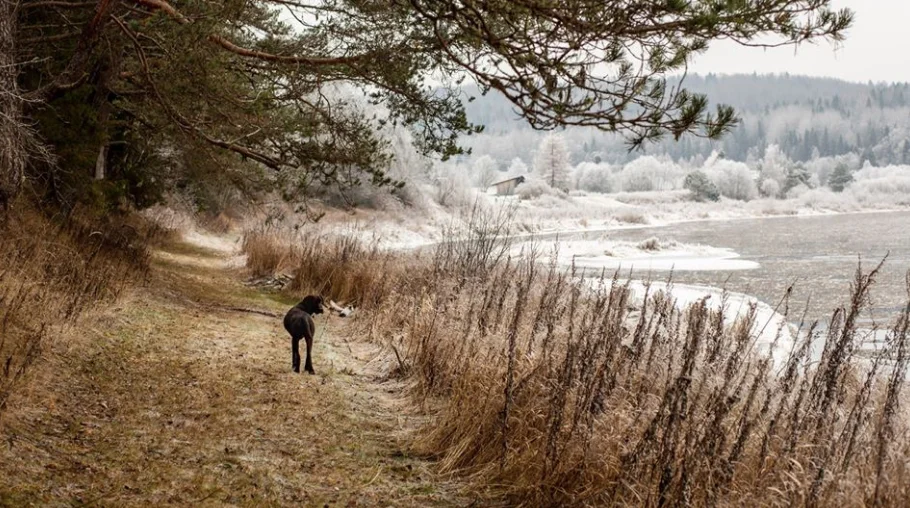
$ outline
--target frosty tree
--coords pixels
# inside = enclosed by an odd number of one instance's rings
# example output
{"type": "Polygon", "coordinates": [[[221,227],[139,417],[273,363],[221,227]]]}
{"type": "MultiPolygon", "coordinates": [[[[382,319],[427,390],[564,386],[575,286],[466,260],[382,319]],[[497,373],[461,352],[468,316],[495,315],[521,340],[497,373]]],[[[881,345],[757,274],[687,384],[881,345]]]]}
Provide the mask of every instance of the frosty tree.
{"type": "Polygon", "coordinates": [[[718,201],[720,197],[720,193],[715,185],[702,170],[696,170],[686,176],[683,186],[692,193],[692,199],[699,202],[708,201],[718,201]]]}
{"type": "Polygon", "coordinates": [[[810,175],[806,168],[801,164],[798,163],[788,168],[787,174],[782,191],[786,193],[798,186],[802,185],[808,188],[811,187],[810,182],[810,175]]]}
{"type": "Polygon", "coordinates": [[[603,163],[587,162],[583,162],[577,165],[573,175],[575,182],[575,188],[586,191],[604,193],[608,193],[614,191],[614,184],[613,169],[609,164],[603,163]]]}
{"type": "Polygon", "coordinates": [[[549,185],[554,188],[567,191],[569,184],[569,174],[570,164],[568,152],[563,138],[559,135],[554,133],[549,133],[544,139],[539,148],[535,157],[534,166],[535,172],[549,185]]]}
{"type": "Polygon", "coordinates": [[[841,192],[853,181],[853,177],[847,165],[843,163],[839,163],[831,174],[828,180],[828,184],[831,189],[836,192],[841,192]]]}
{"type": "Polygon", "coordinates": [[[528,167],[520,157],[513,158],[507,171],[507,174],[511,177],[528,174],[528,167]]]}
{"type": "Polygon", "coordinates": [[[494,159],[488,155],[484,155],[475,160],[472,169],[473,177],[475,184],[479,187],[484,189],[490,186],[498,177],[497,165],[494,159]]]}
{"type": "Polygon", "coordinates": [[[678,187],[679,181],[683,177],[683,172],[679,165],[670,160],[647,155],[638,158],[625,165],[620,175],[622,190],[629,192],[638,192],[660,190],[670,190],[678,187]]]}
{"type": "Polygon", "coordinates": [[[746,201],[753,199],[757,196],[758,190],[751,171],[746,164],[726,159],[715,160],[712,165],[705,167],[704,173],[715,185],[720,194],[731,199],[746,201]]]}
{"type": "Polygon", "coordinates": [[[767,147],[763,158],[761,162],[760,179],[760,188],[763,194],[770,197],[776,197],[776,193],[786,186],[787,178],[793,163],[787,155],[776,144],[772,144],[767,147]],[[775,184],[765,184],[769,181],[773,181],[775,184]],[[775,194],[768,194],[774,190],[775,194]]]}

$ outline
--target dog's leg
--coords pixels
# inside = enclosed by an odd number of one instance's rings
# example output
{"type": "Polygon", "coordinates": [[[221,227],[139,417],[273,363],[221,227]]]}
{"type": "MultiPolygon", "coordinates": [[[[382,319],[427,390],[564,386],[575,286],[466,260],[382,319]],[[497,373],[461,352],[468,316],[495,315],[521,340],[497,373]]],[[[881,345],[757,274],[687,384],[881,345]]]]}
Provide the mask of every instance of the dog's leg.
{"type": "Polygon", "coordinates": [[[313,336],[309,334],[305,336],[306,344],[306,351],[305,370],[310,374],[315,374],[311,361],[311,352],[313,341],[313,336]]]}
{"type": "Polygon", "coordinates": [[[300,373],[300,361],[299,342],[300,338],[292,338],[292,368],[295,373],[300,373]]]}

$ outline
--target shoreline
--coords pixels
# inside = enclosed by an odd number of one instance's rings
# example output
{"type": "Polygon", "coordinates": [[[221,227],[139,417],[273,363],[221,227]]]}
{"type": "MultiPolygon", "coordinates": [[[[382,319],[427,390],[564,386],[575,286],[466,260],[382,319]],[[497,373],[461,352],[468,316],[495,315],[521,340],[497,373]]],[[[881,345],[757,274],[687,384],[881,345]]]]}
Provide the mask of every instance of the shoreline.
{"type": "Polygon", "coordinates": [[[510,238],[522,239],[545,235],[595,233],[603,233],[620,230],[624,231],[631,230],[660,228],[683,224],[703,222],[721,222],[775,219],[793,219],[827,217],[846,215],[882,214],[903,213],[910,212],[910,207],[905,208],[879,209],[871,209],[851,211],[834,211],[830,210],[818,211],[811,209],[800,209],[799,213],[793,214],[784,214],[741,216],[668,219],[659,219],[653,223],[643,224],[621,223],[614,226],[602,227],[601,226],[584,228],[548,228],[533,232],[511,235],[510,238]]]}

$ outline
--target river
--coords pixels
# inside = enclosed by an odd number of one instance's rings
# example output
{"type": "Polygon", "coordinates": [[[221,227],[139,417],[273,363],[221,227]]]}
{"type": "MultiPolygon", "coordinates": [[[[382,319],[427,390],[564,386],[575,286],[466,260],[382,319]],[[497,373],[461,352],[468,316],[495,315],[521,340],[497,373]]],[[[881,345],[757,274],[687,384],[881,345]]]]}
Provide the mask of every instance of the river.
{"type": "MultiPolygon", "coordinates": [[[[860,260],[864,270],[869,270],[887,255],[887,260],[872,290],[872,302],[862,319],[865,326],[874,321],[880,324],[890,323],[907,301],[906,273],[910,268],[910,212],[890,212],[816,216],[702,221],[679,223],[667,226],[592,232],[560,235],[564,240],[601,238],[613,241],[639,241],[652,237],[684,243],[732,249],[744,259],[758,263],[758,267],[746,270],[716,270],[680,271],[673,274],[673,281],[677,283],[723,287],[731,291],[753,295],[771,306],[776,306],[788,287],[793,286],[790,320],[797,322],[805,309],[808,320],[819,320],[824,324],[833,310],[848,302],[850,287],[860,260]]],[[[633,271],[633,277],[661,280],[668,278],[668,272],[650,272],[633,271]]]]}

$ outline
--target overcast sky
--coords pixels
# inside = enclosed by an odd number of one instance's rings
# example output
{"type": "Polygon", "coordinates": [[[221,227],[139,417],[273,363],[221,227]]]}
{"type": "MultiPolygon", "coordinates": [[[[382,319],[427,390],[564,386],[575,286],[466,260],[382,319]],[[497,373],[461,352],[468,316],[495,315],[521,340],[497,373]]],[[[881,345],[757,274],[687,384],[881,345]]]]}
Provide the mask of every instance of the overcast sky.
{"type": "Polygon", "coordinates": [[[910,82],[910,52],[903,41],[907,41],[910,30],[910,0],[833,0],[834,8],[850,7],[855,13],[854,25],[847,33],[846,41],[838,48],[827,42],[800,46],[797,50],[792,47],[769,49],[745,48],[732,43],[722,42],[713,44],[706,53],[695,58],[694,64],[690,68],[690,72],[727,74],[742,73],[785,73],[831,77],[860,82],[872,81],[877,82],[910,82]]]}

